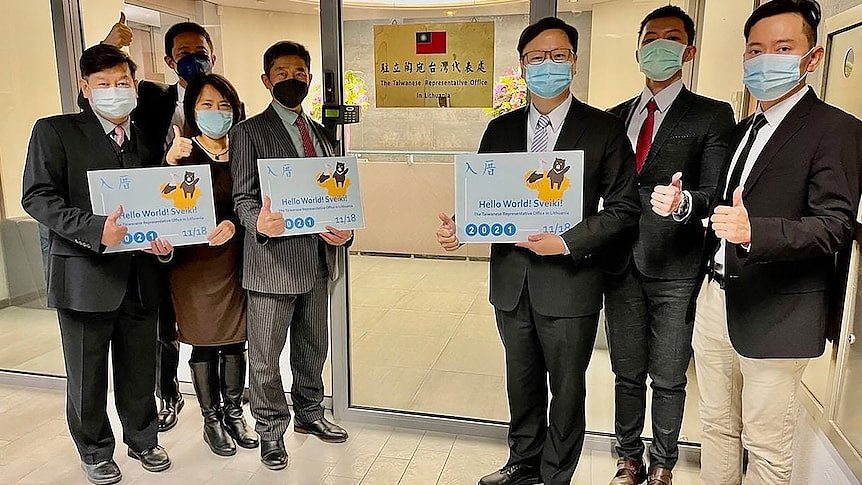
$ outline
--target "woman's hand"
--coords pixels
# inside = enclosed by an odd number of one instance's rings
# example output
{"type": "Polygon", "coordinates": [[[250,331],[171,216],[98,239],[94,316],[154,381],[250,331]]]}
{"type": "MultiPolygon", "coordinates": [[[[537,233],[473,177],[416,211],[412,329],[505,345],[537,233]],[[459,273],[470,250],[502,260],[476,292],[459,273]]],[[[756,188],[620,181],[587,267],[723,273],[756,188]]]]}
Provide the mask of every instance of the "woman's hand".
{"type": "Polygon", "coordinates": [[[191,139],[183,137],[180,128],[173,124],[174,135],[175,135],[171,146],[166,155],[166,160],[168,164],[173,166],[178,165],[179,160],[190,156],[192,149],[192,143],[191,139]]]}
{"type": "Polygon", "coordinates": [[[224,220],[218,225],[213,233],[209,235],[208,239],[210,246],[219,246],[224,244],[230,240],[234,236],[236,229],[234,223],[228,220],[224,220]]]}

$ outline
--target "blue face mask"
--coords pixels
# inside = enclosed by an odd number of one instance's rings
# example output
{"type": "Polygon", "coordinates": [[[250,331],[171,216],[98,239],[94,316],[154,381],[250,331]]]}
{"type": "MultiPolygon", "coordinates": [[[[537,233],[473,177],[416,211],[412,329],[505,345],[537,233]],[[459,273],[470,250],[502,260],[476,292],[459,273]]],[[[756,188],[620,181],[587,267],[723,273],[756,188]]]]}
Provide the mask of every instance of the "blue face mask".
{"type": "Polygon", "coordinates": [[[641,47],[638,53],[638,58],[640,66],[640,70],[651,80],[661,82],[668,80],[681,70],[683,65],[683,58],[686,48],[685,44],[665,39],[657,39],[641,47]]]}
{"type": "Polygon", "coordinates": [[[197,53],[185,55],[176,62],[176,69],[177,75],[187,81],[190,81],[199,76],[210,74],[213,67],[211,59],[208,55],[197,53]]]}
{"type": "Polygon", "coordinates": [[[196,120],[198,127],[205,136],[214,139],[220,139],[226,136],[233,124],[233,113],[230,111],[214,110],[196,110],[196,120]]]}
{"type": "Polygon", "coordinates": [[[814,48],[803,56],[782,54],[762,54],[743,62],[744,73],[743,82],[753,96],[759,101],[773,101],[782,97],[795,88],[805,77],[807,73],[800,74],[802,60],[812,53],[814,48]]]}
{"type": "Polygon", "coordinates": [[[557,63],[547,58],[545,61],[537,65],[528,64],[526,67],[526,82],[529,90],[532,94],[542,98],[549,99],[554,98],[569,89],[573,77],[572,70],[572,62],[557,63]]]}

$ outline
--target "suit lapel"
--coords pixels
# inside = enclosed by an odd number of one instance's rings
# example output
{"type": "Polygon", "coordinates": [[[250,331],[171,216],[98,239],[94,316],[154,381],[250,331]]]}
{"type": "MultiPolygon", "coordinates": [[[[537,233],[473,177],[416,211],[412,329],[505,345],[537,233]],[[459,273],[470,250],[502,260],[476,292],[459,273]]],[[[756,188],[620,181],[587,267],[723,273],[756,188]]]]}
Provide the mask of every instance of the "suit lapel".
{"type": "Polygon", "coordinates": [[[677,126],[691,108],[691,104],[692,98],[690,92],[684,88],[671,105],[660,126],[652,143],[641,174],[647,172],[657,159],[657,155],[677,126]]]}
{"type": "Polygon", "coordinates": [[[582,105],[577,99],[573,98],[572,103],[567,114],[555,146],[555,150],[570,150],[575,148],[586,130],[586,125],[583,121],[583,115],[581,117],[582,105]]]}
{"type": "Polygon", "coordinates": [[[641,97],[640,94],[626,103],[621,114],[620,118],[624,120],[626,129],[629,128],[636,109],[641,97]]]}
{"type": "Polygon", "coordinates": [[[730,166],[737,150],[742,142],[753,117],[749,117],[738,124],[733,130],[728,149],[728,157],[722,167],[719,179],[718,189],[713,200],[713,209],[723,198],[723,194],[725,193],[730,166]]]}
{"type": "Polygon", "coordinates": [[[122,167],[118,154],[112,145],[112,141],[105,132],[96,114],[91,110],[85,110],[78,114],[76,120],[81,124],[81,128],[88,140],[88,147],[94,152],[88,169],[114,168],[118,168],[122,167]]]}
{"type": "Polygon", "coordinates": [[[796,133],[805,126],[806,118],[814,104],[819,99],[809,87],[809,91],[787,115],[777,128],[759,156],[755,162],[749,175],[745,182],[743,196],[747,195],[763,173],[779,152],[796,133]]]}
{"type": "Polygon", "coordinates": [[[263,112],[263,116],[268,122],[269,127],[273,134],[272,139],[278,147],[279,152],[288,154],[287,158],[298,158],[299,154],[294,146],[291,138],[281,118],[271,105],[263,112]]]}
{"type": "Polygon", "coordinates": [[[519,116],[513,118],[513,124],[512,128],[513,132],[508,139],[507,143],[510,143],[506,149],[501,151],[508,152],[528,152],[530,148],[527,131],[528,130],[530,106],[528,103],[527,107],[521,109],[519,116]]]}

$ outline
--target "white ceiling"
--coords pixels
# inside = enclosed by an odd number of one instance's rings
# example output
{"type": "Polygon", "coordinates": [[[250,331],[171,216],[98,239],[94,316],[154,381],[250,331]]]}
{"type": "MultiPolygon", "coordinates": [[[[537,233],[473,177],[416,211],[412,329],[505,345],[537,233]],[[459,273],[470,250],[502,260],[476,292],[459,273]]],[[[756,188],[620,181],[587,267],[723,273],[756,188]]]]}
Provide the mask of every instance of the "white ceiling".
{"type": "MultiPolygon", "coordinates": [[[[349,10],[358,9],[391,10],[435,10],[456,8],[470,14],[479,14],[474,10],[483,10],[493,6],[493,13],[502,14],[511,12],[500,11],[500,7],[519,7],[517,11],[526,11],[528,0],[345,0],[345,5],[349,10]]],[[[309,6],[318,7],[319,1],[313,0],[208,0],[218,5],[275,11],[294,12],[308,12],[309,6]]],[[[610,0],[560,0],[559,8],[566,11],[573,10],[591,10],[592,5],[605,2],[610,0]]]]}

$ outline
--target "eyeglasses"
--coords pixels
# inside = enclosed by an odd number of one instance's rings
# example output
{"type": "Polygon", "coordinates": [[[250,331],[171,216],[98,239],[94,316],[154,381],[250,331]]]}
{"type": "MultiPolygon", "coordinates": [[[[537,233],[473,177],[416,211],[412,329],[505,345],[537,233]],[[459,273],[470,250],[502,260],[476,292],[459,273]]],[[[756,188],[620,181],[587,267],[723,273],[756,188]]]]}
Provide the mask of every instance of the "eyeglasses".
{"type": "Polygon", "coordinates": [[[564,63],[572,60],[574,53],[571,49],[565,48],[561,48],[548,51],[538,50],[526,52],[522,55],[522,59],[528,64],[533,65],[537,65],[542,63],[548,58],[557,63],[564,63]]]}

